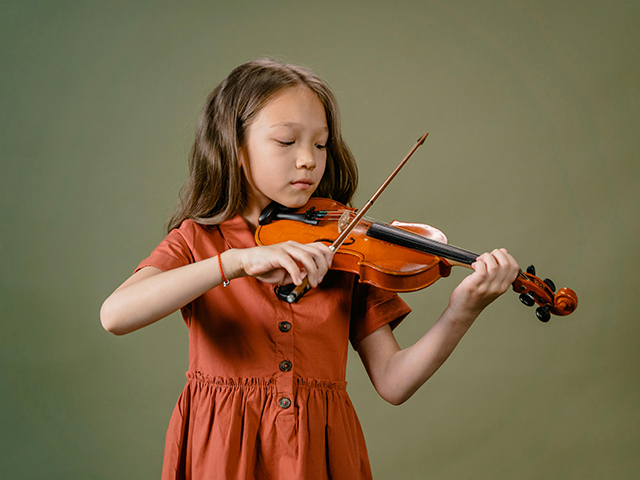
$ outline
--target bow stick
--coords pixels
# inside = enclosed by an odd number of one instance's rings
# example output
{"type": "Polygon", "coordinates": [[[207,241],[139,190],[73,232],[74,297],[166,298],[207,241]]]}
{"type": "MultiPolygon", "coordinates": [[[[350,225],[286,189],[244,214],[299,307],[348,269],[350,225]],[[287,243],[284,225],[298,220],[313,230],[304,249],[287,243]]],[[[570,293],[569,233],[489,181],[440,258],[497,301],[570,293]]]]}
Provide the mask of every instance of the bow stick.
{"type": "MultiPolygon", "coordinates": [[[[368,210],[378,198],[419,147],[423,144],[429,133],[425,133],[416,143],[400,163],[378,189],[365,205],[360,209],[356,215],[345,227],[340,229],[340,234],[329,248],[335,253],[348,237],[351,232],[358,224],[368,210]]],[[[305,277],[300,285],[297,286],[287,294],[280,297],[288,303],[296,303],[311,287],[308,282],[307,276],[305,277]]]]}

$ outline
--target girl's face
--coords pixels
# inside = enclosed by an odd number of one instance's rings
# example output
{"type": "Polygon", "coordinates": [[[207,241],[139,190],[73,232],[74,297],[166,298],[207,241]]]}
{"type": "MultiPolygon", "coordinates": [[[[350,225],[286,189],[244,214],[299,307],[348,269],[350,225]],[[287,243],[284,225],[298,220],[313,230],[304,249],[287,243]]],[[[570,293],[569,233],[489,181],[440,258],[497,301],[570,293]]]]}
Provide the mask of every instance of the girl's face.
{"type": "Polygon", "coordinates": [[[239,151],[239,159],[246,181],[248,197],[245,218],[255,225],[260,213],[272,200],[288,207],[299,207],[305,205],[317,187],[324,173],[327,154],[325,146],[329,135],[324,107],[315,93],[305,86],[296,86],[279,91],[257,114],[247,129],[246,143],[239,151]]]}

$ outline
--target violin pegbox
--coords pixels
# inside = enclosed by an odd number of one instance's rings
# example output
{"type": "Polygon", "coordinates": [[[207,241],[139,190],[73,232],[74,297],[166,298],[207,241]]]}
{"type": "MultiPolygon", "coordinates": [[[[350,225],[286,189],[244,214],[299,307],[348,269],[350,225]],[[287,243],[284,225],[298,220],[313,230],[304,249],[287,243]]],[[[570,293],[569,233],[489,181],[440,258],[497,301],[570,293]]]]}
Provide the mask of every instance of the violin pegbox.
{"type": "Polygon", "coordinates": [[[513,290],[519,294],[520,301],[527,306],[540,305],[536,310],[536,317],[541,321],[545,323],[549,321],[552,315],[565,316],[573,312],[577,307],[578,298],[574,291],[566,287],[562,288],[556,293],[556,288],[554,282],[546,277],[543,281],[535,276],[536,271],[534,266],[530,265],[525,272],[519,271],[518,276],[513,284],[513,290]]]}

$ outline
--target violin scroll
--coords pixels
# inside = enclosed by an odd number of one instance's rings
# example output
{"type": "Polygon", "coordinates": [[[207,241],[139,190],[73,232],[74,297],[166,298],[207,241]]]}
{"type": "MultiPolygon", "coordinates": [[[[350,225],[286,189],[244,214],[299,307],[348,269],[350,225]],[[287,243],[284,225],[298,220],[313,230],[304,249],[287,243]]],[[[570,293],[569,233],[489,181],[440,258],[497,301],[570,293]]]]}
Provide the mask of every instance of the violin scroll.
{"type": "Polygon", "coordinates": [[[575,292],[569,288],[561,288],[556,294],[554,283],[549,279],[541,280],[535,276],[535,269],[532,265],[528,267],[526,272],[519,272],[518,276],[513,284],[513,290],[520,294],[520,301],[527,306],[540,305],[536,310],[536,315],[539,320],[545,323],[549,321],[551,315],[564,316],[568,315],[574,311],[577,307],[578,300],[575,292]]]}

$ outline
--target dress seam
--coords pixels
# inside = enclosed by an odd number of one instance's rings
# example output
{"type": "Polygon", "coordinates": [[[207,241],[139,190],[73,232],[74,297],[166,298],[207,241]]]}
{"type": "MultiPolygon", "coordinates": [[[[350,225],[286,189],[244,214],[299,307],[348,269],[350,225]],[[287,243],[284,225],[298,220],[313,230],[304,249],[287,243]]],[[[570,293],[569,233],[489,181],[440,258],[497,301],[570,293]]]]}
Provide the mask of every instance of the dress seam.
{"type": "MultiPolygon", "coordinates": [[[[212,386],[236,389],[263,387],[267,388],[276,387],[276,377],[234,377],[212,376],[199,371],[188,371],[186,374],[188,381],[193,381],[212,386]]],[[[295,388],[321,389],[324,390],[346,390],[347,381],[313,379],[300,377],[293,378],[293,384],[295,388]]]]}

